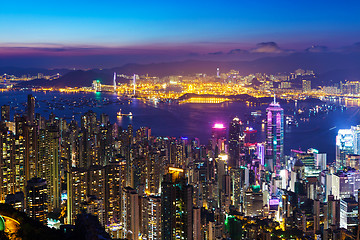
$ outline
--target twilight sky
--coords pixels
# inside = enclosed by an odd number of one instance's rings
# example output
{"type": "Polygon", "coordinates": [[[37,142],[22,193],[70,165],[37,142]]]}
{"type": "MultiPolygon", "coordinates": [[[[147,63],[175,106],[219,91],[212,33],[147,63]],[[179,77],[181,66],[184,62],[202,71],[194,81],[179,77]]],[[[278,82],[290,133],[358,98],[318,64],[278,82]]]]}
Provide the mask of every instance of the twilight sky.
{"type": "Polygon", "coordinates": [[[92,66],[97,64],[106,66],[123,64],[127,62],[149,62],[178,60],[190,58],[200,58],[225,55],[234,57],[234,53],[241,59],[252,59],[258,57],[260,53],[270,54],[282,54],[297,51],[302,51],[313,46],[315,50],[338,49],[351,46],[360,40],[360,3],[356,1],[292,0],[282,1],[278,0],[228,1],[193,1],[184,0],[180,1],[82,0],[43,1],[39,0],[28,1],[18,0],[16,1],[2,1],[0,8],[0,65],[32,65],[53,67],[63,65],[72,56],[74,61],[80,61],[82,66],[92,66]],[[52,64],[48,63],[51,58],[52,64]]]}

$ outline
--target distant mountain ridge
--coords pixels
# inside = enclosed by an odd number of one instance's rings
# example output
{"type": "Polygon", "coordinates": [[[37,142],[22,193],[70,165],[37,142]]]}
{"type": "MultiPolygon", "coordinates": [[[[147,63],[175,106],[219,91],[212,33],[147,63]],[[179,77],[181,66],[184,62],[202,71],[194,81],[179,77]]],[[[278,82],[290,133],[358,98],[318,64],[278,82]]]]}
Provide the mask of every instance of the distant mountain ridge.
{"type": "MultiPolygon", "coordinates": [[[[221,72],[227,72],[233,69],[239,71],[240,74],[247,75],[251,73],[265,73],[270,74],[294,72],[298,68],[314,70],[318,75],[319,79],[319,83],[327,85],[346,80],[360,80],[360,52],[350,53],[314,53],[308,52],[306,53],[296,53],[285,56],[268,57],[250,61],[233,61],[229,62],[219,61],[208,61],[192,60],[175,62],[144,64],[127,64],[123,66],[114,68],[99,70],[101,69],[94,69],[86,71],[80,70],[73,71],[67,70],[63,70],[64,74],[61,78],[45,83],[47,86],[58,87],[73,87],[90,86],[93,80],[97,79],[101,80],[104,84],[112,84],[113,72],[129,75],[136,74],[162,77],[172,75],[191,75],[197,73],[204,73],[210,75],[216,75],[216,68],[219,67],[221,72]]],[[[23,74],[27,71],[47,73],[56,70],[36,69],[22,69],[14,68],[12,72],[22,72],[23,74]]],[[[9,72],[9,68],[0,68],[0,74],[6,70],[9,72]]]]}
{"type": "MultiPolygon", "coordinates": [[[[91,87],[93,80],[100,80],[101,83],[107,85],[113,85],[113,75],[108,71],[100,71],[98,72],[94,70],[82,71],[84,70],[77,70],[75,71],[71,71],[66,74],[58,79],[50,81],[45,79],[37,79],[25,82],[22,82],[16,85],[18,87],[29,87],[27,88],[36,87],[54,87],[58,88],[67,87],[91,87]]],[[[117,83],[122,83],[130,81],[123,78],[117,78],[117,83]]]]}
{"type": "Polygon", "coordinates": [[[26,68],[14,67],[8,66],[10,67],[0,67],[0,75],[6,74],[9,75],[14,75],[20,77],[23,75],[29,75],[34,76],[38,74],[38,73],[42,73],[45,75],[54,75],[58,73],[62,75],[71,71],[73,70],[62,68],[56,69],[36,68],[26,68]]]}

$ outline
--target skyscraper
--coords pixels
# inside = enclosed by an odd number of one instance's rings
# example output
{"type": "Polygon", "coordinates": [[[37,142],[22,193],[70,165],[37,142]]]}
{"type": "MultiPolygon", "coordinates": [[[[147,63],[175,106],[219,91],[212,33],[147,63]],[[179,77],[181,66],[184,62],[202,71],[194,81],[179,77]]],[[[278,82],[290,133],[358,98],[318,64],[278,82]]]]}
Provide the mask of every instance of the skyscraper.
{"type": "Polygon", "coordinates": [[[346,155],[350,154],[354,154],[354,135],[351,129],[339,129],[338,134],[336,137],[336,164],[337,168],[345,167],[346,165],[346,155]]]}
{"type": "MultiPolygon", "coordinates": [[[[48,204],[49,212],[60,208],[60,174],[59,151],[59,134],[58,130],[55,126],[51,125],[46,127],[46,129],[40,131],[39,146],[39,173],[38,175],[46,180],[48,189],[48,204]]],[[[30,172],[33,171],[31,167],[28,167],[30,172]]],[[[31,160],[29,165],[31,166],[31,160]]]]}
{"type": "Polygon", "coordinates": [[[32,125],[34,123],[35,115],[35,98],[30,94],[28,95],[27,106],[27,115],[29,124],[32,125]]]}
{"type": "Polygon", "coordinates": [[[162,239],[192,239],[192,233],[193,235],[192,226],[192,213],[193,209],[192,198],[192,189],[191,185],[187,185],[186,182],[185,174],[183,169],[169,167],[169,174],[164,175],[164,180],[162,183],[161,208],[162,224],[161,222],[162,228],[161,232],[162,234],[162,239]]]}
{"type": "Polygon", "coordinates": [[[1,106],[1,120],[2,122],[6,121],[10,121],[10,106],[8,105],[5,105],[1,106]]]}
{"type": "Polygon", "coordinates": [[[240,144],[240,135],[242,132],[242,123],[237,116],[230,122],[229,127],[229,142],[228,140],[229,148],[229,159],[228,163],[229,167],[235,167],[239,165],[240,144]]]}
{"type": "Polygon", "coordinates": [[[47,219],[47,185],[45,179],[37,178],[32,178],[27,182],[26,191],[26,199],[27,205],[26,203],[27,212],[29,216],[40,221],[41,222],[46,223],[47,219]]]}
{"type": "Polygon", "coordinates": [[[266,154],[266,160],[265,164],[268,169],[274,170],[274,166],[279,165],[283,161],[284,157],[284,119],[283,115],[284,110],[280,106],[276,99],[274,95],[274,100],[269,106],[266,110],[267,114],[267,121],[266,154]]]}
{"type": "Polygon", "coordinates": [[[124,208],[122,209],[123,213],[122,220],[124,236],[124,238],[133,240],[138,239],[140,227],[139,210],[140,212],[139,205],[139,196],[135,189],[134,189],[130,187],[125,187],[123,190],[123,197],[124,195],[123,203],[124,208]]]}
{"type": "Polygon", "coordinates": [[[217,157],[221,152],[225,151],[226,135],[226,128],[223,124],[219,123],[216,123],[212,128],[212,134],[211,139],[212,149],[214,153],[215,157],[217,157]]]}

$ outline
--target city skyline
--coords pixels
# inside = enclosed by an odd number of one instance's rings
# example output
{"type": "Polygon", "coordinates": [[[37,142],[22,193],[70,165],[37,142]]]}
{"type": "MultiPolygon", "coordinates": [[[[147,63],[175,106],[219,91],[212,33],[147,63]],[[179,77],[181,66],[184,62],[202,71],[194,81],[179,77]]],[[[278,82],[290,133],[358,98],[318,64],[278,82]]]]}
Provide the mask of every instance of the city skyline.
{"type": "Polygon", "coordinates": [[[0,9],[0,148],[0,239],[32,239],[71,240],[103,239],[152,240],[299,239],[360,239],[360,16],[360,2],[262,0],[254,1],[124,1],[66,0],[59,2],[37,0],[31,1],[20,0],[3,2],[0,9]]]}

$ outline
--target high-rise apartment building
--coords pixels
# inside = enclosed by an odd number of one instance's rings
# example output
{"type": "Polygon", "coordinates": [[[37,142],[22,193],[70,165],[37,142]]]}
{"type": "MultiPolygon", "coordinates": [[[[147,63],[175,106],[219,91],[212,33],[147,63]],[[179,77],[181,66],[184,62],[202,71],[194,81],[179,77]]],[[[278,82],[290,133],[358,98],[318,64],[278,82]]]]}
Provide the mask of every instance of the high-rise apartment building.
{"type": "Polygon", "coordinates": [[[9,121],[10,121],[10,106],[8,105],[5,105],[1,106],[1,120],[2,122],[9,121]]]}
{"type": "Polygon", "coordinates": [[[27,180],[26,193],[26,210],[29,216],[42,222],[45,224],[47,223],[47,211],[48,213],[47,204],[47,185],[45,179],[39,178],[33,178],[28,181],[27,180]]]}
{"type": "Polygon", "coordinates": [[[192,187],[186,184],[185,174],[183,169],[169,167],[169,173],[164,176],[164,181],[162,182],[161,209],[162,220],[161,225],[162,230],[161,231],[162,235],[161,239],[165,240],[170,239],[192,239],[192,233],[193,235],[192,226],[192,214],[193,210],[192,195],[192,187]]]}

